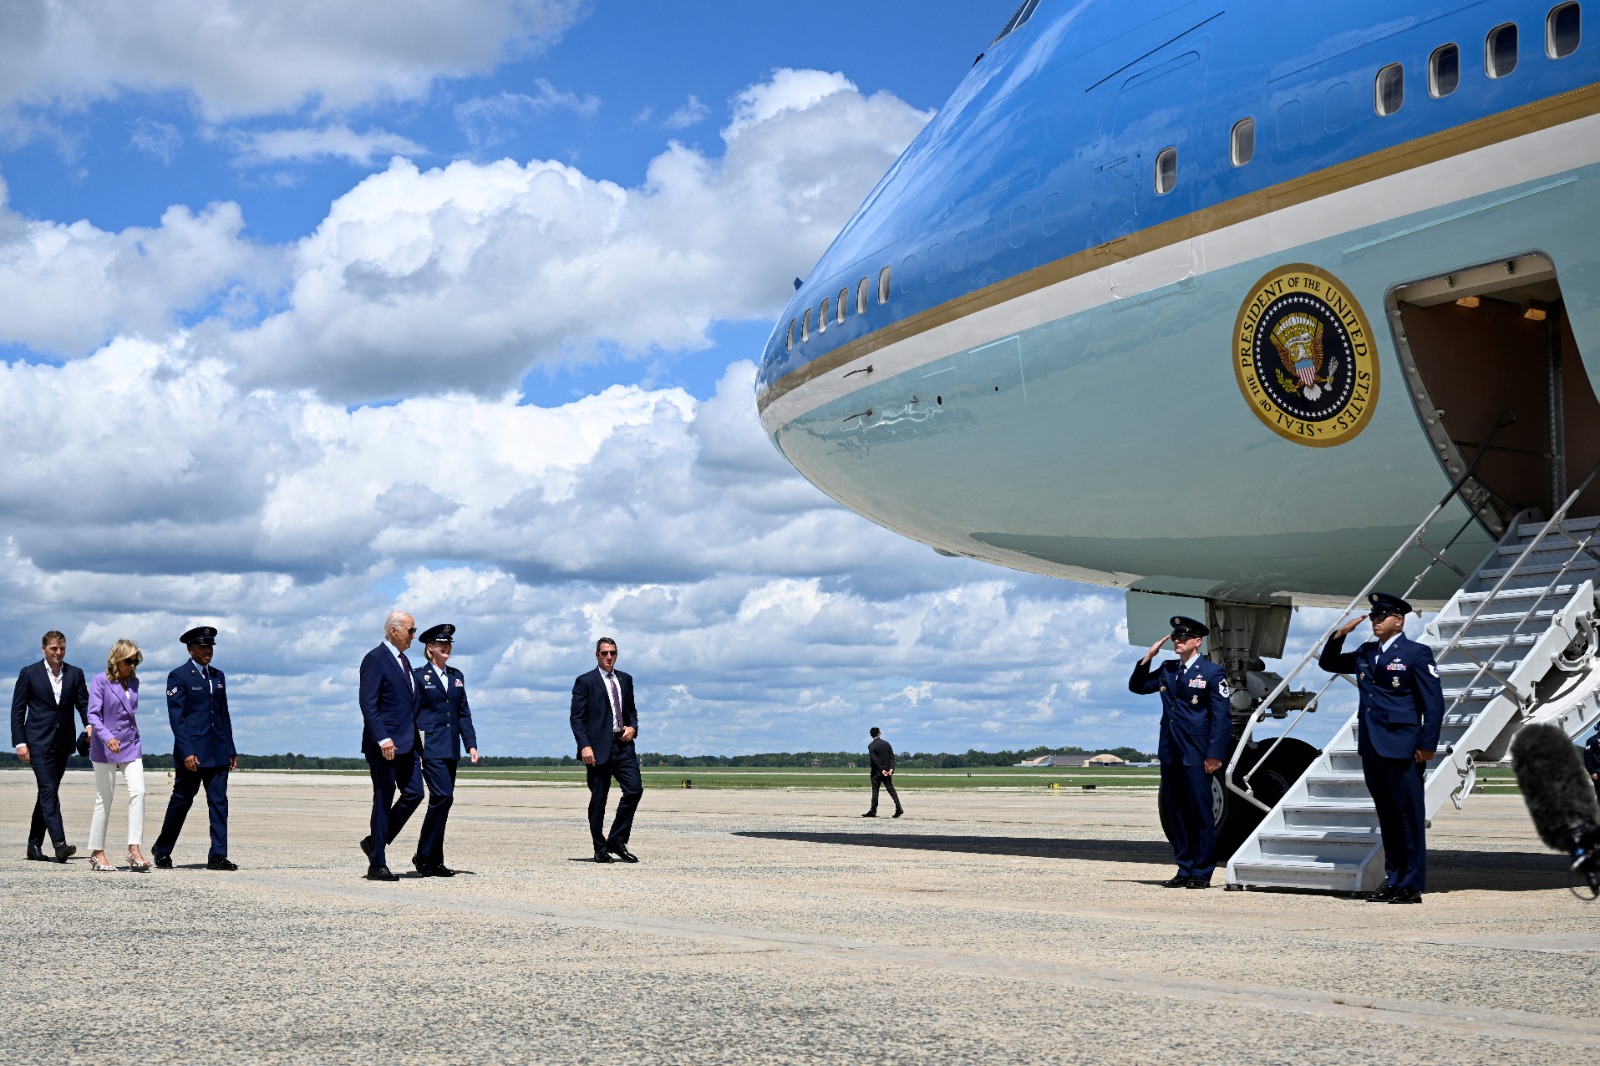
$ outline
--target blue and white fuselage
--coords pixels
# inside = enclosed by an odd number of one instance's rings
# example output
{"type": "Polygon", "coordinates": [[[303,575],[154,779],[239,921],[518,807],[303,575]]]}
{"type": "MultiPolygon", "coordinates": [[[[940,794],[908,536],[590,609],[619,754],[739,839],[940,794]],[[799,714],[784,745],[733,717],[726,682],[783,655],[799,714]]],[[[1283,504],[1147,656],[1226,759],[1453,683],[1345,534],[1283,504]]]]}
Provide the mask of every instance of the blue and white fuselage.
{"type": "MultiPolygon", "coordinates": [[[[1234,602],[1327,602],[1356,592],[1467,466],[1494,418],[1467,409],[1517,369],[1487,353],[1451,362],[1475,338],[1521,336],[1521,306],[1561,304],[1570,433],[1594,401],[1589,379],[1600,373],[1600,45],[1582,32],[1600,5],[1522,0],[1447,0],[1423,7],[1359,0],[1333,5],[1030,0],[875,189],[797,290],[762,355],[756,398],[767,434],[798,471],[851,510],[940,550],[1073,580],[1234,602]],[[1480,330],[1455,293],[1480,293],[1498,325],[1480,330]]],[[[1449,554],[1469,568],[1498,533],[1496,514],[1547,501],[1548,471],[1528,479],[1508,465],[1496,481],[1440,515],[1440,529],[1469,525],[1449,554]]],[[[1519,426],[1563,424],[1519,399],[1519,426]]],[[[1439,599],[1455,579],[1441,572],[1420,594],[1439,599]]],[[[1526,442],[1503,450],[1506,464],[1542,446],[1526,442]]],[[[1541,346],[1527,373],[1561,375],[1546,368],[1541,346]]]]}

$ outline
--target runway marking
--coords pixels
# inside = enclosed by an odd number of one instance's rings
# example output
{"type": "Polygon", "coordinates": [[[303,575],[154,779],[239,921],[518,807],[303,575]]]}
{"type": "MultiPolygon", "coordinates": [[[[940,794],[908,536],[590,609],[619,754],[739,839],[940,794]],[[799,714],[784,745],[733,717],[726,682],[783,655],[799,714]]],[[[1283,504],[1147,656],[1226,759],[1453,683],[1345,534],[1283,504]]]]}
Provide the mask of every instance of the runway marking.
{"type": "MultiPolygon", "coordinates": [[[[1075,966],[1049,960],[1002,957],[845,938],[538,904],[456,899],[436,894],[418,898],[415,882],[404,887],[377,883],[334,885],[263,873],[241,873],[228,879],[301,895],[438,910],[516,920],[538,920],[569,927],[712,942],[713,946],[690,955],[787,952],[878,965],[891,964],[978,977],[1053,984],[1062,987],[1208,1005],[1220,1005],[1468,1035],[1600,1048],[1600,1021],[1429,1001],[1340,995],[1319,991],[1247,984],[1208,977],[1192,979],[1170,974],[1075,966]]],[[[1538,937],[1419,939],[1421,943],[1547,951],[1553,941],[1538,937]]],[[[1596,950],[1594,938],[1578,938],[1583,950],[1596,950]]]]}

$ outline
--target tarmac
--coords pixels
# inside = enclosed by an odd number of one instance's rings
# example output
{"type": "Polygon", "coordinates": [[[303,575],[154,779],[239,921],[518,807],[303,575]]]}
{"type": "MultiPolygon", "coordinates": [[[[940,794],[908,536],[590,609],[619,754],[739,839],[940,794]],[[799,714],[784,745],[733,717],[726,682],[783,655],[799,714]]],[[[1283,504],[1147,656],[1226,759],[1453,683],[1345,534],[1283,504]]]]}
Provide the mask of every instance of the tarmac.
{"type": "MultiPolygon", "coordinates": [[[[1600,1051],[1600,1024],[1591,1005],[1600,982],[1600,906],[1570,894],[1563,858],[1543,848],[1518,797],[1472,796],[1464,813],[1447,807],[1430,830],[1430,886],[1423,906],[1384,906],[1326,894],[1163,890],[1172,868],[1149,791],[919,790],[905,775],[906,818],[862,820],[868,791],[819,791],[647,789],[631,843],[640,865],[592,863],[581,787],[464,781],[450,819],[446,859],[459,876],[369,883],[357,842],[366,832],[371,787],[363,777],[239,772],[231,782],[230,852],[238,873],[207,871],[204,799],[195,804],[170,871],[91,873],[86,845],[93,777],[71,771],[62,788],[69,838],[81,852],[65,866],[22,859],[34,784],[28,771],[0,771],[0,896],[9,951],[0,970],[0,1043],[8,1063],[92,1061],[738,1063],[1569,1063],[1600,1051]]],[[[148,773],[145,848],[158,831],[170,786],[166,772],[148,773]]],[[[416,843],[420,811],[389,852],[398,874],[416,843]]],[[[121,808],[108,840],[126,839],[121,808]]]]}

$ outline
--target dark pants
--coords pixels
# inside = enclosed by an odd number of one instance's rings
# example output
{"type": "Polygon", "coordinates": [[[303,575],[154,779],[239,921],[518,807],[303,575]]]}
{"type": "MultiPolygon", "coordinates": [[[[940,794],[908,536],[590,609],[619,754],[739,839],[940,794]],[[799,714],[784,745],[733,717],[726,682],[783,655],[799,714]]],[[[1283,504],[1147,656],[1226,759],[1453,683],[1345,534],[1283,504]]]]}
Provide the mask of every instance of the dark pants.
{"type": "Polygon", "coordinates": [[[626,847],[629,840],[635,811],[642,797],[642,781],[634,744],[614,741],[609,761],[585,768],[590,797],[588,816],[594,848],[598,851],[611,847],[626,847]],[[622,793],[609,837],[604,834],[604,817],[612,778],[619,783],[622,793]]]}
{"type": "Polygon", "coordinates": [[[1396,759],[1373,755],[1362,755],[1363,773],[1368,790],[1374,801],[1385,853],[1385,863],[1388,885],[1417,893],[1424,891],[1426,872],[1424,766],[1410,758],[1396,759]]]}
{"type": "Polygon", "coordinates": [[[41,747],[30,751],[30,764],[36,780],[37,796],[30,823],[28,844],[41,846],[47,829],[53,844],[60,846],[66,842],[59,800],[59,786],[66,770],[70,751],[64,748],[50,749],[41,747]]]}
{"type": "Polygon", "coordinates": [[[368,859],[373,866],[387,866],[385,849],[398,835],[413,812],[420,806],[423,796],[423,785],[415,752],[397,753],[392,760],[385,759],[378,748],[365,752],[373,785],[373,801],[370,825],[371,852],[368,859]],[[394,798],[398,787],[399,799],[394,798]]]}
{"type": "Polygon", "coordinates": [[[891,779],[874,771],[871,775],[871,783],[872,793],[870,811],[875,813],[878,807],[880,786],[886,789],[895,806],[896,811],[903,809],[891,779]]]}
{"type": "Polygon", "coordinates": [[[428,790],[428,804],[420,834],[418,856],[426,862],[440,864],[444,863],[443,848],[447,818],[453,802],[454,787],[459,759],[423,758],[422,763],[422,775],[428,790]]]}
{"type": "Polygon", "coordinates": [[[1160,767],[1160,792],[1158,802],[1165,813],[1163,827],[1173,848],[1179,876],[1210,879],[1215,867],[1215,831],[1210,777],[1202,766],[1162,763],[1160,767]]]}
{"type": "Polygon", "coordinates": [[[206,793],[210,830],[210,850],[207,858],[226,858],[228,853],[227,836],[228,801],[226,792],[229,773],[229,766],[204,767],[191,771],[178,761],[175,770],[175,781],[162,827],[152,849],[156,857],[169,857],[174,848],[194,799],[203,785],[206,793]]]}

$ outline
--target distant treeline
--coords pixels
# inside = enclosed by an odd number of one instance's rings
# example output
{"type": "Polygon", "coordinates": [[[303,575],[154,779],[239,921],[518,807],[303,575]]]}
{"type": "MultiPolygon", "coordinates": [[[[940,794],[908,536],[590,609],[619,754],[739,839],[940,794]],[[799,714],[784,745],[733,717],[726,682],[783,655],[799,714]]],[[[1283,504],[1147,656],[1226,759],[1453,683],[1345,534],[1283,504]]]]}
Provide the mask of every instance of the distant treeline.
{"type": "MultiPolygon", "coordinates": [[[[795,752],[727,756],[644,753],[638,757],[644,767],[863,768],[868,764],[865,752],[795,752]]],[[[1010,766],[1027,759],[1048,755],[1088,755],[1107,752],[1131,762],[1153,762],[1153,756],[1129,747],[1098,749],[1042,746],[1026,750],[989,752],[970,750],[963,754],[927,753],[898,753],[897,766],[902,769],[947,769],[1010,766]]],[[[240,769],[343,770],[366,770],[364,757],[323,757],[288,753],[275,755],[239,755],[238,762],[240,769]]],[[[537,767],[575,767],[581,765],[574,756],[549,757],[485,756],[478,763],[479,768],[537,767]]],[[[142,758],[146,769],[172,769],[172,755],[147,754],[142,758]]],[[[15,768],[24,765],[12,752],[0,752],[0,768],[15,768]]],[[[70,769],[91,769],[90,760],[73,755],[68,764],[70,769]]]]}

